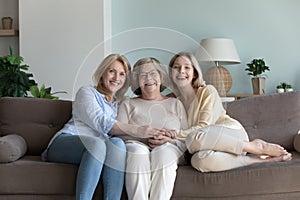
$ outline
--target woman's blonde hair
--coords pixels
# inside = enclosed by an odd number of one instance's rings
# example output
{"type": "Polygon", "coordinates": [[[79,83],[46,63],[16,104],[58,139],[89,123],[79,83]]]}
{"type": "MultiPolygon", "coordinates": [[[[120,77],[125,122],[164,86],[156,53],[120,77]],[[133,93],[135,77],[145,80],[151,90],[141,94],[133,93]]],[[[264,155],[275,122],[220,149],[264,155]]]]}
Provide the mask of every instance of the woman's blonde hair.
{"type": "MultiPolygon", "coordinates": [[[[197,88],[205,84],[205,81],[204,81],[202,72],[199,64],[196,58],[192,53],[188,52],[179,52],[172,57],[169,63],[169,71],[170,77],[172,74],[172,70],[175,60],[179,57],[185,57],[189,59],[193,67],[194,77],[191,84],[193,88],[197,88]]],[[[178,90],[175,83],[174,82],[171,77],[171,83],[173,91],[177,96],[178,94],[178,90]]]]}
{"type": "Polygon", "coordinates": [[[166,72],[163,69],[160,62],[156,58],[151,57],[145,58],[140,59],[134,64],[133,69],[131,76],[131,88],[135,95],[141,95],[142,93],[141,89],[139,85],[139,78],[141,67],[146,64],[151,63],[154,65],[160,76],[161,82],[160,90],[161,92],[164,91],[169,84],[169,79],[166,72]]]}
{"type": "Polygon", "coordinates": [[[93,79],[94,83],[95,84],[98,91],[104,95],[107,100],[110,100],[111,98],[107,89],[103,84],[103,75],[108,68],[110,67],[113,62],[118,61],[122,63],[123,64],[126,75],[126,79],[124,85],[116,92],[115,97],[118,101],[124,98],[124,94],[125,94],[129,87],[130,79],[130,75],[131,67],[129,62],[125,56],[118,54],[110,54],[101,62],[93,75],[93,79]]]}

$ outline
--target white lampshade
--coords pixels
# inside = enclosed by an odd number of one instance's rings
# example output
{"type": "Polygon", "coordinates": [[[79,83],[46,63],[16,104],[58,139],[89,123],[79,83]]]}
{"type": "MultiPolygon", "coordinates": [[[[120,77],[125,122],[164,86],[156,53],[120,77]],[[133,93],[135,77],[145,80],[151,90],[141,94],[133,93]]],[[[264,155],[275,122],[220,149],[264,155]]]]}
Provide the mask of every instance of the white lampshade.
{"type": "Polygon", "coordinates": [[[225,97],[232,86],[232,78],[229,71],[221,65],[240,64],[240,59],[237,53],[233,40],[225,38],[210,38],[208,39],[203,39],[200,44],[201,48],[199,54],[199,60],[203,62],[214,62],[216,66],[213,66],[206,72],[205,77],[207,83],[214,85],[218,92],[220,96],[225,97]]]}
{"type": "Polygon", "coordinates": [[[234,43],[232,39],[222,38],[206,38],[208,39],[203,39],[200,44],[202,46],[203,50],[200,54],[199,56],[199,60],[204,61],[213,61],[220,64],[221,65],[225,65],[236,64],[240,63],[240,59],[236,50],[234,43]]]}

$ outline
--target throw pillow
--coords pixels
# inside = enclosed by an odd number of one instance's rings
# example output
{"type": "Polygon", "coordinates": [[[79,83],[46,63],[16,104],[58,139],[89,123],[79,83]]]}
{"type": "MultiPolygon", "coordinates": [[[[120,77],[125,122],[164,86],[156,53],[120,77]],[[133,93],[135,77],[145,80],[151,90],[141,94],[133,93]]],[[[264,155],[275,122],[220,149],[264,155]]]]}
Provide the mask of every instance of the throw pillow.
{"type": "Polygon", "coordinates": [[[21,136],[14,134],[10,135],[8,135],[1,137],[0,138],[0,163],[4,163],[11,162],[15,161],[20,158],[26,153],[27,149],[27,145],[25,140],[21,136]]]}
{"type": "Polygon", "coordinates": [[[293,140],[294,147],[296,151],[300,152],[300,129],[298,133],[294,138],[294,142],[293,140]]]}

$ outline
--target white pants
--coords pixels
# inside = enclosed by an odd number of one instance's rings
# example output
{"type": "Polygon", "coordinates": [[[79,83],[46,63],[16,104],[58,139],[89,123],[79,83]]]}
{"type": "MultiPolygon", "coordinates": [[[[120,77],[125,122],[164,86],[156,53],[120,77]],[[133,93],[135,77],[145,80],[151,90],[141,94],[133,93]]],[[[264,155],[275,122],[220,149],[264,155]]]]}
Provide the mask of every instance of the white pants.
{"type": "Polygon", "coordinates": [[[222,126],[215,125],[211,125],[204,128],[199,129],[192,133],[187,136],[186,140],[186,144],[189,152],[193,154],[191,161],[192,166],[196,169],[202,172],[221,171],[227,170],[239,167],[246,166],[251,164],[250,160],[246,153],[242,151],[244,141],[250,141],[246,132],[243,128],[239,129],[232,129],[222,126]]]}
{"type": "Polygon", "coordinates": [[[170,199],[172,194],[175,180],[176,176],[177,165],[184,162],[183,154],[184,152],[184,143],[182,143],[182,147],[179,148],[178,146],[168,143],[166,143],[151,150],[148,146],[140,142],[136,141],[126,141],[127,151],[127,157],[126,176],[125,181],[128,198],[130,200],[166,200],[170,199]]]}

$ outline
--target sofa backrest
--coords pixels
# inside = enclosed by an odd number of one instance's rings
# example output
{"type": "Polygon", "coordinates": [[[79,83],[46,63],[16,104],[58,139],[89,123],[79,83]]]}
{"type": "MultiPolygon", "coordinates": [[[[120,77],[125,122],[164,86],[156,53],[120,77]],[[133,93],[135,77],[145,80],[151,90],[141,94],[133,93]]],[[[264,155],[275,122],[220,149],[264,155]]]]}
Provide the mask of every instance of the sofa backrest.
{"type": "MultiPolygon", "coordinates": [[[[291,150],[293,149],[293,139],[300,128],[300,91],[278,94],[274,94],[262,96],[247,98],[225,104],[226,109],[228,114],[242,123],[246,130],[250,139],[260,138],[270,142],[278,143],[291,150]]],[[[55,133],[63,127],[66,122],[70,119],[72,111],[72,101],[43,99],[36,98],[2,97],[0,100],[0,136],[12,134],[17,134],[23,137],[27,144],[27,154],[32,155],[40,155],[47,146],[50,140],[55,133]]]]}
{"type": "Polygon", "coordinates": [[[12,134],[16,134],[22,136],[25,140],[27,144],[27,154],[32,155],[40,155],[47,146],[50,140],[55,133],[62,128],[65,123],[70,119],[72,110],[72,102],[64,100],[56,100],[35,98],[3,97],[0,100],[0,136],[12,134]]]}
{"type": "Polygon", "coordinates": [[[269,142],[277,143],[282,145],[289,150],[293,150],[293,141],[294,137],[300,129],[300,91],[296,91],[294,92],[289,92],[278,94],[274,94],[241,99],[240,100],[228,103],[225,106],[228,114],[232,117],[240,121],[245,128],[249,136],[250,140],[257,138],[263,139],[269,142]]]}

